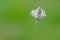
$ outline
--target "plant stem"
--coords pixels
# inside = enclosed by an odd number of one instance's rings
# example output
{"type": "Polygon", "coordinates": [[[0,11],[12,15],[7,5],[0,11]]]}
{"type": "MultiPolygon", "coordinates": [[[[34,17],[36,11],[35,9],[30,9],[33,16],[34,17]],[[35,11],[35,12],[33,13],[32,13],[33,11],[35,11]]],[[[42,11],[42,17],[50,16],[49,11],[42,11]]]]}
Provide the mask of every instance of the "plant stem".
{"type": "Polygon", "coordinates": [[[36,19],[35,26],[35,40],[37,40],[37,29],[36,26],[37,28],[37,23],[38,21],[36,19]]]}

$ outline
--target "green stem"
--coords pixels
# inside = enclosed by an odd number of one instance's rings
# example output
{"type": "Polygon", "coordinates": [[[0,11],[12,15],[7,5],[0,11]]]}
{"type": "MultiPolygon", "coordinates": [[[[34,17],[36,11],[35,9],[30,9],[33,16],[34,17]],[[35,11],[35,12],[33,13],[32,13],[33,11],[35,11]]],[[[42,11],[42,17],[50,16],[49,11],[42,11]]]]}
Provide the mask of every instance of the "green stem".
{"type": "Polygon", "coordinates": [[[37,28],[37,23],[38,21],[36,19],[35,26],[35,40],[37,40],[37,29],[36,26],[37,28]]]}

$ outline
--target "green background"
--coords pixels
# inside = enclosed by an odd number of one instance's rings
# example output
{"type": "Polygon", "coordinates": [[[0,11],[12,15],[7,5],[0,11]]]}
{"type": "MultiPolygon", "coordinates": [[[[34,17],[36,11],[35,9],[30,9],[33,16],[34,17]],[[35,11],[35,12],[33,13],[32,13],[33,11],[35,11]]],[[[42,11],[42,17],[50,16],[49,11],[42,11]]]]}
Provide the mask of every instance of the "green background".
{"type": "Polygon", "coordinates": [[[0,0],[0,40],[35,40],[35,32],[34,34],[35,28],[35,19],[31,16],[29,15],[31,11],[31,10],[35,9],[40,6],[42,8],[45,10],[47,16],[43,18],[40,19],[36,27],[37,31],[36,29],[37,33],[36,31],[37,35],[37,40],[60,40],[60,0],[0,0]]]}

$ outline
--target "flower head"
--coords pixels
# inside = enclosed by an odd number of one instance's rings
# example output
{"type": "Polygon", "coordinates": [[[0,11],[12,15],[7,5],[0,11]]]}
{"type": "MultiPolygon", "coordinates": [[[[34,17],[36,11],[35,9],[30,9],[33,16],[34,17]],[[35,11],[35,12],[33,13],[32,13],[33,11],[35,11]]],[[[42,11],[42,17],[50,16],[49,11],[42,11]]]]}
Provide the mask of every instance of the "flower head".
{"type": "Polygon", "coordinates": [[[31,11],[31,15],[37,20],[38,20],[44,16],[46,16],[45,12],[42,8],[38,7],[37,9],[31,11]]]}

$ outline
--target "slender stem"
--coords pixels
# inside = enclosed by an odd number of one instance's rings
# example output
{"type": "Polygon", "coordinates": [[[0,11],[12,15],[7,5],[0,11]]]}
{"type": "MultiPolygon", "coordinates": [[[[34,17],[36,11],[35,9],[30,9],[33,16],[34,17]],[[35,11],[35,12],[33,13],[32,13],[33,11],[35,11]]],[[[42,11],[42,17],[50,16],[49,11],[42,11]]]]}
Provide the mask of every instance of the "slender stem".
{"type": "Polygon", "coordinates": [[[35,40],[37,40],[37,27],[36,29],[37,24],[37,20],[36,19],[35,26],[35,40]]]}

